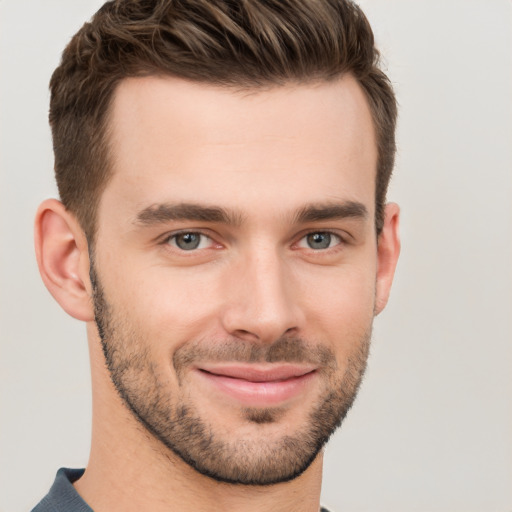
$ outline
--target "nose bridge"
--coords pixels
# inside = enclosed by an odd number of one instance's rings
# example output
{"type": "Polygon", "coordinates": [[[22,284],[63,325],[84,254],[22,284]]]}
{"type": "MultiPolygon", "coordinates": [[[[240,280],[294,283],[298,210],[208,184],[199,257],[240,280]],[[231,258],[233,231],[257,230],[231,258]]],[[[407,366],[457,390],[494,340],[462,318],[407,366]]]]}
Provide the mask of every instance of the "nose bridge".
{"type": "Polygon", "coordinates": [[[242,256],[233,270],[229,280],[228,301],[224,314],[224,326],[229,333],[239,337],[255,339],[264,342],[272,342],[286,333],[299,328],[300,320],[300,312],[293,296],[293,287],[290,270],[277,249],[264,244],[260,244],[242,256]]]}

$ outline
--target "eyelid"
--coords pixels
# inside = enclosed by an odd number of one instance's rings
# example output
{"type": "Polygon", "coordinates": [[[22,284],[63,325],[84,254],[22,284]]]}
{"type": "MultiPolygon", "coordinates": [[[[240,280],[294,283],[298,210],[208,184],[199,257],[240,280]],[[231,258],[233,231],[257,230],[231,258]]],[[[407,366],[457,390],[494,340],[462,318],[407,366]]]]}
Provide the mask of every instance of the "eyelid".
{"type": "Polygon", "coordinates": [[[342,233],[338,230],[331,229],[327,228],[326,229],[318,228],[316,229],[309,229],[303,232],[298,235],[295,242],[293,243],[292,248],[297,248],[309,250],[318,253],[322,252],[326,252],[335,250],[341,246],[348,244],[349,242],[346,238],[352,238],[350,234],[344,232],[342,233]],[[334,246],[323,249],[314,249],[310,247],[300,247],[299,244],[303,240],[310,235],[319,233],[328,234],[338,239],[338,242],[334,246]]]}
{"type": "Polygon", "coordinates": [[[201,249],[196,249],[188,251],[188,252],[192,252],[200,250],[204,250],[210,248],[213,246],[221,247],[221,244],[217,242],[211,234],[202,229],[181,229],[167,233],[161,237],[158,243],[161,245],[167,245],[180,252],[187,252],[186,250],[181,249],[175,245],[171,245],[171,240],[176,238],[177,236],[185,234],[196,234],[206,238],[210,241],[209,246],[201,249]]]}
{"type": "MultiPolygon", "coordinates": [[[[307,229],[296,235],[295,240],[292,244],[292,248],[297,248],[299,242],[301,241],[309,235],[317,233],[327,233],[339,239],[339,242],[334,246],[322,250],[318,249],[317,250],[309,248],[311,250],[317,252],[332,250],[341,245],[349,244],[353,236],[349,233],[344,231],[340,233],[341,230],[325,228],[318,228],[314,229],[307,229]]],[[[190,229],[179,229],[175,231],[168,232],[157,238],[157,243],[160,245],[170,245],[169,243],[171,239],[180,235],[189,233],[203,236],[210,240],[209,247],[203,248],[202,250],[209,248],[212,246],[220,248],[224,245],[216,240],[215,234],[212,234],[210,230],[198,228],[192,228],[190,229]]],[[[187,252],[175,246],[170,246],[181,252],[187,252]]]]}

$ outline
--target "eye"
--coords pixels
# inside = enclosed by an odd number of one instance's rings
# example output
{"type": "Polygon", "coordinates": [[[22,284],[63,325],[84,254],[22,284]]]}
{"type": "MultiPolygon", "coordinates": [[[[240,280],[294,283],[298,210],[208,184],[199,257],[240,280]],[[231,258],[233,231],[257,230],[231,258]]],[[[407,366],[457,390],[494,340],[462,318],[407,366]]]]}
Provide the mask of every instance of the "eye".
{"type": "Polygon", "coordinates": [[[212,244],[212,240],[207,236],[201,233],[197,232],[182,232],[171,236],[167,241],[168,244],[181,250],[186,251],[190,251],[198,249],[204,249],[210,247],[212,244]]]}
{"type": "Polygon", "coordinates": [[[312,232],[303,237],[298,243],[298,247],[311,249],[316,250],[323,250],[331,248],[341,243],[342,241],[341,237],[333,233],[329,232],[312,232]]]}

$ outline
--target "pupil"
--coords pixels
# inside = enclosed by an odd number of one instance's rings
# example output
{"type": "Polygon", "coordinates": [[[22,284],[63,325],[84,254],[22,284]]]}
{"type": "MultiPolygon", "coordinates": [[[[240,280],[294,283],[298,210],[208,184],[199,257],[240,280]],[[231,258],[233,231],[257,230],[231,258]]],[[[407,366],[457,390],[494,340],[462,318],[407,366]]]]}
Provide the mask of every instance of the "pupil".
{"type": "Polygon", "coordinates": [[[194,249],[198,247],[200,240],[199,235],[192,233],[184,233],[186,234],[179,235],[176,240],[176,243],[181,249],[188,250],[194,249]]]}
{"type": "Polygon", "coordinates": [[[318,249],[324,249],[329,247],[331,241],[331,237],[329,233],[315,233],[308,236],[308,244],[311,248],[318,249]]]}

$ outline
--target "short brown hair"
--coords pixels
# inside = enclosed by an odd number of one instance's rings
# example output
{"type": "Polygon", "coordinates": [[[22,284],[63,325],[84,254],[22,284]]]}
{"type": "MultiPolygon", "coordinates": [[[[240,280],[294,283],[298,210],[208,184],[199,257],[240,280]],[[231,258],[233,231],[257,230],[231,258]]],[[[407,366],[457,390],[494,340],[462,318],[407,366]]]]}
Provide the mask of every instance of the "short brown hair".
{"type": "Polygon", "coordinates": [[[390,82],[379,66],[379,57],[370,25],[358,6],[347,0],[114,0],[106,3],[76,34],[63,52],[61,63],[51,78],[50,124],[52,129],[55,158],[55,171],[60,197],[67,209],[74,213],[91,242],[94,237],[98,202],[112,172],[109,160],[108,127],[109,111],[116,86],[123,78],[154,75],[170,75],[198,82],[231,87],[246,88],[333,79],[349,72],[355,77],[365,93],[373,116],[378,148],[376,188],[376,228],[379,233],[383,224],[384,205],[395,154],[396,101],[390,82]]]}

